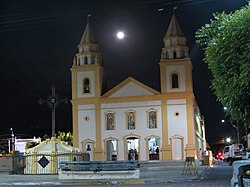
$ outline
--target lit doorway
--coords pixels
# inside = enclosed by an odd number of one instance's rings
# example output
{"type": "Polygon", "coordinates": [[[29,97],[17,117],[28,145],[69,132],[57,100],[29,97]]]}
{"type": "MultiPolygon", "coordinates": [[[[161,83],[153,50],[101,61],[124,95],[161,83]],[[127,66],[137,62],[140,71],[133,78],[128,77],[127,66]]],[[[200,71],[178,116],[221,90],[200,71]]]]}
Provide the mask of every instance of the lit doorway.
{"type": "Polygon", "coordinates": [[[106,143],[106,151],[107,161],[113,161],[117,160],[117,140],[115,139],[110,139],[112,140],[107,140],[106,143]]]}
{"type": "Polygon", "coordinates": [[[139,156],[139,139],[135,137],[130,137],[126,139],[126,145],[127,159],[130,160],[138,160],[139,156]]]}
{"type": "Polygon", "coordinates": [[[148,144],[149,152],[148,150],[149,156],[149,160],[159,160],[159,138],[153,137],[151,138],[149,138],[148,140],[148,144]]]}

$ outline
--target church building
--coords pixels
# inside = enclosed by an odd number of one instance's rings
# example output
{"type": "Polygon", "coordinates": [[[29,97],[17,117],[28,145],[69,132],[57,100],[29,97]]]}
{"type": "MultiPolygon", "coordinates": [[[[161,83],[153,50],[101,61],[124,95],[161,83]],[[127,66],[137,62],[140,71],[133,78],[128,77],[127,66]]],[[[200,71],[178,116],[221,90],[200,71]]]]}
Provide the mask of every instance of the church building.
{"type": "Polygon", "coordinates": [[[100,160],[104,161],[117,160],[132,160],[137,159],[141,161],[152,160],[182,160],[189,156],[197,157],[200,149],[205,150],[206,145],[204,120],[197,105],[193,91],[192,72],[192,63],[189,57],[189,49],[186,44],[187,40],[180,27],[175,15],[173,15],[163,40],[164,44],[159,62],[160,68],[160,91],[156,90],[133,78],[129,77],[104,94],[103,91],[103,67],[100,47],[96,40],[88,21],[78,47],[79,51],[74,58],[71,70],[72,78],[72,94],[73,130],[73,145],[84,152],[89,152],[91,160],[100,160]]]}

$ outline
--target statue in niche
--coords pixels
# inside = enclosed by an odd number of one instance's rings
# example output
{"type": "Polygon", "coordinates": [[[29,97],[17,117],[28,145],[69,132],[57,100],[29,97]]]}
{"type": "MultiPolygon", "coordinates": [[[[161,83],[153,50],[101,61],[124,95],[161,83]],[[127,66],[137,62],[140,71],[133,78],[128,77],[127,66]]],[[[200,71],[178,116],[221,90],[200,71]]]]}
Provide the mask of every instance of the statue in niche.
{"type": "Polygon", "coordinates": [[[91,151],[91,148],[89,144],[88,143],[86,150],[87,151],[91,151]]]}

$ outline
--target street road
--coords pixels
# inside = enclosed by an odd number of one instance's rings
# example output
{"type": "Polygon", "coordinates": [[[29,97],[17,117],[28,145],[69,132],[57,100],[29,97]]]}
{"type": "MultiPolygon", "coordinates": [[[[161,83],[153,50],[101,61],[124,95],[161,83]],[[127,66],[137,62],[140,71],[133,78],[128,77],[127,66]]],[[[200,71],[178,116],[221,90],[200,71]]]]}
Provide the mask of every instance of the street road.
{"type": "Polygon", "coordinates": [[[197,180],[188,180],[184,181],[182,180],[169,182],[156,183],[158,182],[147,183],[143,185],[137,185],[140,186],[153,186],[162,187],[166,186],[171,187],[217,187],[230,187],[230,182],[232,175],[232,166],[230,166],[226,163],[221,161],[216,161],[215,165],[212,167],[208,168],[208,169],[203,176],[202,176],[197,180]]]}
{"type": "MultiPolygon", "coordinates": [[[[129,184],[119,184],[114,180],[112,184],[104,184],[106,183],[99,184],[95,184],[73,183],[75,184],[69,183],[58,183],[58,177],[49,175],[51,183],[45,183],[38,185],[41,186],[51,187],[54,186],[72,186],[76,187],[91,186],[105,187],[110,186],[125,187],[129,186],[148,187],[155,187],[153,186],[162,187],[209,187],[230,187],[230,182],[232,175],[232,166],[229,166],[228,164],[221,161],[217,161],[213,167],[210,167],[197,179],[192,178],[181,175],[182,171],[182,167],[165,167],[142,168],[141,177],[141,181],[146,183],[142,184],[135,183],[129,184]],[[177,176],[176,174],[180,173],[179,177],[172,177],[171,173],[176,173],[172,176],[177,176]]],[[[36,184],[18,183],[20,184],[15,183],[14,187],[23,186],[21,187],[34,185],[36,184]]],[[[12,180],[10,177],[9,183],[5,183],[5,185],[1,184],[0,183],[0,187],[5,186],[13,186],[12,180]]],[[[33,176],[29,176],[33,178],[38,180],[39,183],[39,178],[45,176],[33,176]]],[[[4,179],[0,177],[0,180],[3,181],[4,179]]]]}

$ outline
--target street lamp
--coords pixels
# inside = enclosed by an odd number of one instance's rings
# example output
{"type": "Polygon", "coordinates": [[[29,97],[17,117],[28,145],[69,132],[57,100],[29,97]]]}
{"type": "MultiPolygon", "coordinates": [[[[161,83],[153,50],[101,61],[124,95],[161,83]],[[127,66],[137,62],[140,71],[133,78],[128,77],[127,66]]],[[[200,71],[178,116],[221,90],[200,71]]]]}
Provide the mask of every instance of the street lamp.
{"type": "Polygon", "coordinates": [[[10,128],[11,134],[11,148],[14,154],[15,148],[15,138],[13,130],[13,128],[10,128]]]}
{"type": "MultiPolygon", "coordinates": [[[[237,137],[237,143],[240,143],[239,132],[239,125],[237,125],[239,124],[235,125],[231,123],[230,124],[231,126],[236,129],[237,137]]],[[[225,120],[221,120],[222,123],[225,123],[225,120]]]]}
{"type": "Polygon", "coordinates": [[[231,138],[229,136],[227,139],[226,137],[226,141],[229,145],[231,141],[231,138]]]}
{"type": "Polygon", "coordinates": [[[15,154],[15,138],[13,130],[13,128],[10,128],[11,134],[11,138],[12,152],[12,172],[15,173],[14,169],[16,168],[14,166],[15,162],[14,158],[15,154]]]}

